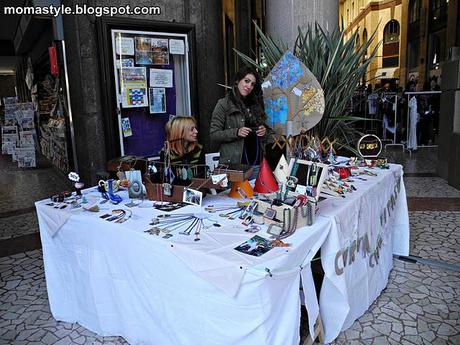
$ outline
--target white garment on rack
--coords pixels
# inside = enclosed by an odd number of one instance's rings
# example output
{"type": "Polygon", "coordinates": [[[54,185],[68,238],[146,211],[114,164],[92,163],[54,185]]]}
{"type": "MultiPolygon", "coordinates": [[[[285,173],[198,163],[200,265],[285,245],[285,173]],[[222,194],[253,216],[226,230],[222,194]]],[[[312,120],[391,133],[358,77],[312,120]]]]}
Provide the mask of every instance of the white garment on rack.
{"type": "Polygon", "coordinates": [[[383,120],[383,125],[384,129],[388,131],[393,134],[395,133],[397,127],[396,123],[392,128],[389,124],[389,122],[387,116],[384,115],[383,120]]]}
{"type": "Polygon", "coordinates": [[[377,113],[377,101],[378,95],[375,93],[371,93],[368,97],[368,111],[369,115],[373,115],[377,113]]]}
{"type": "Polygon", "coordinates": [[[407,145],[407,149],[412,150],[417,150],[417,123],[419,119],[419,117],[417,107],[417,100],[415,96],[414,96],[410,99],[409,104],[409,124],[408,128],[409,132],[409,137],[407,145]]]}

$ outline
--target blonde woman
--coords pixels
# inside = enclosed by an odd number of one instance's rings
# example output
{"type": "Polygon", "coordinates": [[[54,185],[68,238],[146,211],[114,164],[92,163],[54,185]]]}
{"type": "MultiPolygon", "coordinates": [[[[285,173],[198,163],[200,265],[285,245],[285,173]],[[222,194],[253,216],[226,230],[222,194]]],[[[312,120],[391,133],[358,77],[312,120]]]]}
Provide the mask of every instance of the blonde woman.
{"type": "MultiPolygon", "coordinates": [[[[195,165],[203,162],[202,147],[198,142],[198,132],[195,119],[191,116],[175,116],[165,125],[166,135],[166,140],[169,144],[170,158],[171,165],[195,165]]],[[[162,152],[162,156],[164,157],[164,152],[162,152]]]]}

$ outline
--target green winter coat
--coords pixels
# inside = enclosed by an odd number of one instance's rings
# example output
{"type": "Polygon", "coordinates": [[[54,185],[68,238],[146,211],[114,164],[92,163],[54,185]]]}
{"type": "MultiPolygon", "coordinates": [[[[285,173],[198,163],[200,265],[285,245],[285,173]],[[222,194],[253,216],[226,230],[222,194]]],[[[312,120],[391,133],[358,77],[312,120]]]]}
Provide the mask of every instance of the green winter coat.
{"type": "MultiPolygon", "coordinates": [[[[210,137],[212,144],[219,148],[220,156],[219,163],[224,164],[240,164],[242,159],[244,144],[244,138],[238,137],[238,129],[245,126],[245,117],[242,111],[230,100],[229,95],[219,100],[216,105],[212,115],[210,127],[210,137]]],[[[269,135],[272,131],[266,124],[267,133],[263,139],[263,148],[266,143],[269,135]]]]}

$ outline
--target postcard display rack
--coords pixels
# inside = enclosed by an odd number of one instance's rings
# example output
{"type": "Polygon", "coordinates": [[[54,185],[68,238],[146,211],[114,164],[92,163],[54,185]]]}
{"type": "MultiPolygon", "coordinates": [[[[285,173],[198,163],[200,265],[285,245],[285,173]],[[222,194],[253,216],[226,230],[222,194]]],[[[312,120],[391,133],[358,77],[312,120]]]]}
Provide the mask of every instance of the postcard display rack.
{"type": "Polygon", "coordinates": [[[113,66],[115,83],[120,149],[121,155],[154,156],[161,150],[165,137],[164,126],[171,116],[180,115],[191,115],[189,75],[189,60],[187,34],[146,31],[140,31],[111,29],[113,66]]]}
{"type": "Polygon", "coordinates": [[[36,139],[34,103],[28,102],[19,104],[16,97],[8,97],[4,99],[5,107],[5,118],[2,127],[2,154],[8,154],[12,155],[12,160],[18,164],[18,167],[25,168],[31,168],[36,166],[35,145],[36,139]]]}

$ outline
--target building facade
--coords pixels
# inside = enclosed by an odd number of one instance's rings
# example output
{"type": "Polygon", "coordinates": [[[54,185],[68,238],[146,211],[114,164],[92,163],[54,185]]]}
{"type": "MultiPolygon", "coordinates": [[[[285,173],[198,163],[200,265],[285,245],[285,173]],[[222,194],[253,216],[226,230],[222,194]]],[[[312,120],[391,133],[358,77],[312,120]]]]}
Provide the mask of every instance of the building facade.
{"type": "Polygon", "coordinates": [[[404,73],[401,74],[401,81],[406,83],[409,79],[418,80],[418,89],[422,89],[424,84],[435,78],[441,85],[442,66],[449,58],[449,51],[451,47],[458,46],[456,39],[458,35],[459,25],[459,2],[456,0],[409,0],[403,2],[403,16],[406,20],[403,22],[405,34],[407,38],[407,45],[406,54],[402,55],[401,63],[404,73]]]}
{"type": "Polygon", "coordinates": [[[345,32],[345,40],[349,39],[355,31],[357,31],[356,42],[357,47],[368,40],[375,32],[375,37],[367,50],[371,51],[378,45],[376,56],[371,62],[367,71],[366,78],[366,84],[371,84],[375,86],[382,86],[388,82],[399,85],[399,79],[401,71],[400,67],[401,56],[405,50],[400,48],[405,46],[405,37],[402,31],[402,0],[384,0],[380,1],[360,0],[340,0],[339,9],[339,25],[345,32]]]}
{"type": "Polygon", "coordinates": [[[456,40],[459,29],[459,10],[458,0],[383,0],[379,1],[363,0],[340,0],[339,21],[345,32],[345,38],[349,39],[353,32],[358,31],[356,38],[358,45],[367,40],[376,30],[376,36],[370,47],[370,51],[378,44],[380,44],[375,58],[371,63],[366,78],[369,83],[382,85],[389,81],[404,88],[409,80],[417,80],[417,89],[422,90],[424,85],[434,77],[441,84],[442,64],[449,59],[449,49],[457,45],[456,40]]]}
{"type": "MultiPolygon", "coordinates": [[[[21,0],[4,2],[2,6],[30,7],[65,6],[73,9],[77,6],[98,7],[148,7],[154,5],[160,8],[159,13],[130,15],[120,13],[100,16],[95,14],[43,15],[25,14],[7,15],[0,25],[2,30],[1,43],[13,47],[16,64],[14,68],[15,78],[10,78],[15,85],[20,102],[36,101],[40,122],[38,127],[47,127],[57,115],[57,107],[64,125],[61,152],[50,152],[53,162],[64,161],[58,168],[65,173],[71,170],[78,170],[82,179],[88,184],[97,183],[98,173],[105,171],[109,160],[123,155],[123,140],[124,110],[119,98],[120,89],[115,81],[122,77],[116,66],[124,63],[121,55],[117,53],[113,30],[124,31],[135,45],[136,49],[126,61],[142,68],[137,61],[137,40],[133,31],[140,32],[138,36],[163,33],[182,34],[189,38],[185,50],[188,55],[188,70],[182,73],[189,75],[190,99],[190,109],[182,108],[170,114],[189,114],[196,117],[199,127],[200,141],[208,152],[213,150],[209,138],[209,126],[211,115],[217,100],[225,95],[226,88],[218,85],[230,85],[234,73],[242,64],[234,50],[240,51],[258,60],[259,49],[253,20],[266,32],[267,24],[272,28],[270,33],[274,35],[278,32],[294,32],[293,25],[281,20],[276,10],[279,0],[221,0],[217,1],[201,0],[173,0],[152,2],[147,0],[102,0],[87,2],[76,0],[21,0]],[[50,75],[51,65],[49,47],[53,47],[57,52],[58,73],[50,75]],[[30,71],[34,72],[31,87],[25,81],[30,71]]],[[[296,14],[296,25],[303,25],[316,20],[329,29],[336,27],[331,23],[337,23],[337,0],[314,1],[308,6],[302,1],[291,2],[290,12],[296,14]],[[317,15],[311,16],[313,6],[317,15]]],[[[129,116],[156,117],[165,116],[169,113],[157,115],[146,109],[132,108],[129,116]]],[[[179,97],[182,89],[176,88],[173,97],[179,97]]],[[[147,64],[147,72],[156,66],[147,64]]],[[[50,141],[49,150],[56,146],[50,141]]],[[[162,130],[165,125],[154,125],[162,130]]],[[[170,56],[171,60],[177,61],[176,57],[170,56]]],[[[138,125],[141,130],[149,129],[138,125]]],[[[149,84],[150,77],[144,81],[149,84]]]]}

